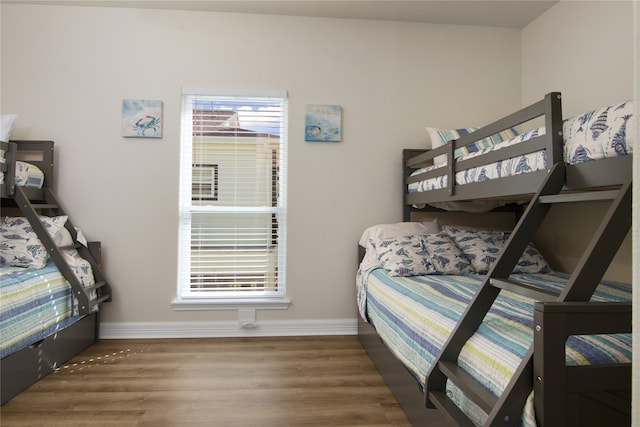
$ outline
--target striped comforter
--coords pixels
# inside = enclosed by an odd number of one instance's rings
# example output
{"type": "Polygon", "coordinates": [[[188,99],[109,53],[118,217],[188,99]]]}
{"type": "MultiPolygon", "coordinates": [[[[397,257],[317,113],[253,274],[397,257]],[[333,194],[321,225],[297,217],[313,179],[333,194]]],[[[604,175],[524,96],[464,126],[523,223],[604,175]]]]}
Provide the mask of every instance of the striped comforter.
{"type": "Polygon", "coordinates": [[[49,262],[45,267],[35,270],[7,266],[0,268],[0,357],[2,358],[28,345],[34,344],[67,325],[73,321],[74,301],[69,283],[66,281],[53,262],[49,262]]]}
{"type": "MultiPolygon", "coordinates": [[[[429,275],[409,277],[388,277],[383,269],[375,269],[368,276],[366,283],[366,312],[381,338],[395,355],[413,374],[420,383],[424,385],[426,374],[468,303],[482,282],[482,276],[429,275]]],[[[520,361],[524,356],[533,340],[532,329],[533,309],[532,300],[503,290],[478,331],[466,344],[459,357],[459,365],[483,384],[496,395],[501,394],[520,361]]],[[[570,337],[567,343],[567,364],[593,364],[631,361],[631,334],[570,337]]],[[[630,286],[604,281],[598,288],[592,301],[626,301],[631,299],[630,286]]],[[[559,273],[552,274],[518,275],[518,281],[552,290],[560,290],[569,275],[559,273]]],[[[487,416],[469,401],[452,385],[448,385],[448,395],[480,425],[487,416]]],[[[523,426],[535,425],[532,395],[523,414],[523,426]]]]}

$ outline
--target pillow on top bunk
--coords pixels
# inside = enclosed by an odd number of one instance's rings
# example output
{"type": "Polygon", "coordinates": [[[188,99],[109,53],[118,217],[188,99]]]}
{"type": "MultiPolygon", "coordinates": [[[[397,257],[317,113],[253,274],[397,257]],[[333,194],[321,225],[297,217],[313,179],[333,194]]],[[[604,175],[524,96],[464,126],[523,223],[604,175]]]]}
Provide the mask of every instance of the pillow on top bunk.
{"type": "MultiPolygon", "coordinates": [[[[510,232],[506,231],[486,230],[475,230],[465,227],[461,227],[445,225],[443,228],[444,232],[452,238],[469,261],[477,274],[487,274],[497,260],[503,249],[509,236],[510,232]]],[[[514,268],[513,273],[527,273],[532,274],[543,273],[547,273],[551,271],[550,267],[533,243],[529,243],[521,257],[514,268]]]]}
{"type": "MultiPolygon", "coordinates": [[[[512,127],[501,132],[455,150],[454,157],[458,158],[465,155],[482,150],[500,142],[508,140],[518,135],[518,132],[512,127]]],[[[431,143],[431,148],[437,148],[441,146],[446,145],[449,141],[457,139],[479,129],[478,127],[465,128],[448,130],[426,127],[431,143]]],[[[441,155],[434,158],[434,165],[442,165],[446,164],[446,155],[441,155]]]]}
{"type": "MultiPolygon", "coordinates": [[[[37,236],[27,219],[23,217],[7,217],[0,226],[0,265],[9,265],[17,267],[25,267],[37,269],[44,267],[48,261],[49,257],[45,247],[37,236]]],[[[67,220],[67,216],[59,216],[57,217],[40,217],[44,226],[55,241],[58,237],[67,220]]]]}
{"type": "Polygon", "coordinates": [[[574,164],[605,158],[627,155],[631,153],[633,145],[631,126],[634,107],[632,101],[627,101],[582,114],[578,116],[564,120],[563,124],[564,146],[564,157],[567,163],[574,164]]]}

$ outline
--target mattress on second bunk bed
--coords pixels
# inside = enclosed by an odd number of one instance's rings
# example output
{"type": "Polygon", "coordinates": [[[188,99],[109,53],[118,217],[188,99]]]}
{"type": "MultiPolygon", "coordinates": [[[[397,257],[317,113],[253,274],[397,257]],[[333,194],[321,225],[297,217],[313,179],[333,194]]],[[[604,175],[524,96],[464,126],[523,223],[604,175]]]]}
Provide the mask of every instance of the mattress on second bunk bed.
{"type": "MultiPolygon", "coordinates": [[[[3,358],[29,345],[34,344],[78,319],[77,301],[73,296],[71,286],[56,266],[49,258],[44,247],[23,217],[6,218],[0,227],[0,357],[3,358]]],[[[63,254],[72,271],[84,287],[89,287],[95,283],[91,264],[80,256],[75,249],[64,249],[63,254]]],[[[41,219],[59,247],[70,246],[74,241],[64,226],[67,218],[63,216],[41,219]]],[[[90,292],[95,297],[95,289],[90,292]]]]}
{"type": "MultiPolygon", "coordinates": [[[[369,227],[359,241],[367,250],[358,270],[356,282],[358,307],[361,316],[373,325],[382,340],[423,386],[428,372],[459,319],[495,262],[510,232],[446,225],[441,227],[434,221],[425,223],[405,223],[369,227]]],[[[502,393],[520,362],[533,342],[533,300],[505,290],[501,292],[478,330],[462,349],[458,361],[460,367],[478,380],[497,397],[502,393]]],[[[567,342],[567,365],[631,363],[631,334],[572,336],[567,342]]],[[[569,274],[553,272],[535,246],[530,243],[516,265],[511,280],[559,294],[569,279],[569,274]]],[[[631,285],[602,280],[591,301],[631,301],[631,285]]],[[[488,416],[470,401],[452,384],[448,384],[447,393],[478,425],[488,416]]],[[[535,426],[533,398],[528,399],[523,416],[523,426],[535,426]]]]}
{"type": "Polygon", "coordinates": [[[3,358],[22,348],[35,343],[68,324],[72,319],[74,302],[70,286],[53,263],[49,263],[44,268],[32,270],[21,267],[0,267],[0,300],[1,304],[0,315],[0,328],[1,332],[0,355],[3,358]]]}
{"type": "MultiPolygon", "coordinates": [[[[633,114],[633,101],[628,101],[583,114],[563,121],[563,158],[566,164],[575,164],[607,158],[632,154],[634,142],[631,137],[632,133],[626,131],[629,120],[633,114]]],[[[456,172],[456,184],[461,185],[546,169],[546,153],[542,150],[513,158],[456,172]]],[[[522,143],[545,134],[545,127],[540,127],[495,144],[481,144],[479,150],[465,154],[468,150],[456,150],[456,161],[466,160],[513,145],[522,143]]],[[[444,167],[443,175],[409,184],[408,191],[412,193],[447,188],[448,180],[444,167]]],[[[414,175],[446,166],[446,162],[418,169],[411,174],[414,175]]]]}
{"type": "MultiPolygon", "coordinates": [[[[406,277],[391,277],[382,269],[376,269],[369,274],[366,293],[366,310],[368,318],[383,341],[397,358],[404,364],[422,386],[431,366],[467,305],[482,282],[484,276],[474,275],[430,275],[406,277]]],[[[533,341],[532,325],[533,313],[533,300],[508,292],[502,292],[475,335],[467,343],[461,351],[458,362],[461,368],[478,380],[496,396],[500,395],[533,341]]],[[[631,334],[574,336],[567,339],[567,365],[595,364],[631,362],[631,334]]],[[[515,280],[548,289],[561,290],[569,275],[554,272],[545,274],[518,274],[515,280]]],[[[630,293],[628,286],[605,281],[598,288],[592,301],[629,301],[630,293]]],[[[481,424],[487,416],[472,403],[450,382],[447,387],[447,393],[476,423],[481,424]]],[[[526,405],[522,420],[524,426],[535,426],[535,419],[532,395],[526,405]]]]}

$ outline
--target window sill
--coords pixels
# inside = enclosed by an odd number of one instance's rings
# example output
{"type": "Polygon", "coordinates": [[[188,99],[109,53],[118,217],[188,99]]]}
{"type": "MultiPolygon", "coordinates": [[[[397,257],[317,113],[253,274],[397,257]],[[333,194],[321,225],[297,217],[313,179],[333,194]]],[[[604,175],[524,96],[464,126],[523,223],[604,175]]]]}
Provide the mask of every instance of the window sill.
{"type": "Polygon", "coordinates": [[[220,310],[255,309],[282,310],[287,310],[292,301],[283,297],[276,297],[272,298],[231,298],[203,299],[199,298],[175,300],[171,302],[172,309],[176,311],[220,310]]]}

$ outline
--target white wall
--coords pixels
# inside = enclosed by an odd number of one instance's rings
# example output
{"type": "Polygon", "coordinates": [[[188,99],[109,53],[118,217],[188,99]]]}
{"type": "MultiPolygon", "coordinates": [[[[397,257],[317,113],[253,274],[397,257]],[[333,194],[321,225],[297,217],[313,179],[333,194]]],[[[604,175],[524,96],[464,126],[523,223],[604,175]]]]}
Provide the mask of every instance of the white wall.
{"type": "Polygon", "coordinates": [[[84,7],[2,5],[1,111],[19,113],[15,138],[56,140],[57,192],[67,211],[90,239],[102,240],[107,274],[113,285],[114,301],[103,309],[104,324],[139,327],[142,335],[190,321],[204,328],[200,333],[207,336],[214,326],[208,322],[237,320],[236,312],[174,312],[170,307],[176,288],[179,126],[181,86],[287,89],[290,96],[289,187],[287,284],[292,306],[286,311],[259,312],[258,320],[307,324],[356,319],[355,297],[356,243],[363,228],[375,223],[401,220],[400,163],[401,147],[421,147],[426,141],[424,126],[472,126],[493,120],[521,106],[520,30],[388,22],[84,7]],[[120,106],[124,97],[164,100],[164,137],[160,140],[125,139],[120,136],[120,106]],[[344,139],[338,144],[317,144],[303,142],[304,104],[342,104],[344,111],[344,139]]]}
{"type": "MultiPolygon", "coordinates": [[[[633,98],[634,79],[633,1],[560,1],[522,31],[522,97],[524,105],[536,100],[543,93],[554,91],[562,92],[563,115],[568,117],[633,98]]],[[[543,229],[536,240],[554,268],[570,272],[576,264],[582,250],[592,235],[584,230],[593,230],[609,205],[603,203],[572,204],[552,210],[543,229]]],[[[607,278],[631,283],[632,250],[630,233],[607,273],[607,278]]]]}
{"type": "Polygon", "coordinates": [[[522,99],[524,104],[537,100],[542,92],[562,91],[563,114],[568,117],[593,109],[632,98],[633,78],[633,1],[584,1],[562,0],[522,30],[522,99]]]}

